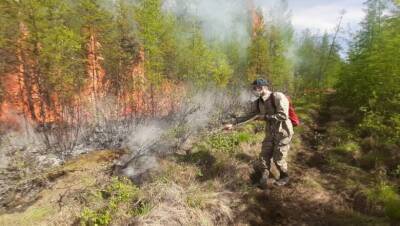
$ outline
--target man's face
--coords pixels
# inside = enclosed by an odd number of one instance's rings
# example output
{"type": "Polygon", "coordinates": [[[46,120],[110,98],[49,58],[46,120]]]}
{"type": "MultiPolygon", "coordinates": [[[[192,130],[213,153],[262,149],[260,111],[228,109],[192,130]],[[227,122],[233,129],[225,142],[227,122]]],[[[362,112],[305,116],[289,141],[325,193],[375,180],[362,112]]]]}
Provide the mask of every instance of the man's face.
{"type": "Polygon", "coordinates": [[[263,94],[264,89],[263,88],[262,86],[253,86],[252,89],[253,94],[257,97],[261,97],[263,94]]]}

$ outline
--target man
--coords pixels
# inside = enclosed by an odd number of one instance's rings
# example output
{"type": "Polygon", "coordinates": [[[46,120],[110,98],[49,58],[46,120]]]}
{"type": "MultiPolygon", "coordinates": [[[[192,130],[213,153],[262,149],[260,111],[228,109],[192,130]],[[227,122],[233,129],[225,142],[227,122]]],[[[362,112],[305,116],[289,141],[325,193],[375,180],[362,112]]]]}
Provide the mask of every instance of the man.
{"type": "Polygon", "coordinates": [[[259,98],[251,104],[251,111],[245,116],[236,118],[235,123],[225,125],[225,129],[232,129],[235,124],[245,122],[252,119],[265,120],[266,122],[266,136],[262,144],[262,149],[260,155],[262,176],[260,180],[260,186],[266,187],[271,167],[271,159],[273,160],[280,173],[279,180],[274,183],[280,186],[286,185],[289,181],[288,169],[286,160],[293,134],[293,126],[289,116],[289,101],[283,93],[277,92],[271,92],[268,87],[268,82],[263,79],[257,79],[252,84],[252,92],[259,98]]]}

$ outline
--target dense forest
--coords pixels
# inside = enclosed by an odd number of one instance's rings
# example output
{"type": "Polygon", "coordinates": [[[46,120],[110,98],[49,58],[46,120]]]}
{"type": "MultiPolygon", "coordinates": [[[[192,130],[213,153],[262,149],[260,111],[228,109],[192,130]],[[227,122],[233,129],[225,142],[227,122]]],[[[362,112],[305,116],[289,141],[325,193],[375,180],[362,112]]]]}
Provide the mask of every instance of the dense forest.
{"type": "Polygon", "coordinates": [[[199,12],[199,3],[194,1],[173,0],[0,0],[0,136],[12,130],[20,130],[27,123],[34,126],[39,131],[45,131],[45,143],[49,148],[52,140],[70,139],[79,128],[75,127],[65,135],[60,135],[60,129],[87,123],[100,123],[104,114],[108,120],[158,119],[177,113],[187,97],[209,90],[239,97],[254,79],[261,77],[270,81],[273,90],[281,91],[292,97],[295,104],[299,102],[340,108],[340,129],[344,140],[352,140],[351,147],[344,146],[344,150],[362,149],[356,165],[368,170],[384,170],[383,177],[374,182],[377,187],[378,201],[383,202],[386,208],[386,214],[393,219],[400,219],[399,179],[400,175],[400,0],[366,0],[364,4],[365,16],[358,31],[353,34],[347,34],[342,23],[343,15],[337,14],[337,26],[333,31],[317,32],[310,30],[296,31],[291,22],[291,13],[287,0],[276,1],[270,9],[259,8],[251,0],[226,3],[230,21],[222,25],[210,23],[207,13],[199,12]],[[350,36],[349,43],[345,43],[339,36],[350,36]],[[56,132],[49,138],[52,127],[56,132]]]}
{"type": "Polygon", "coordinates": [[[342,62],[338,54],[339,46],[332,42],[328,34],[321,36],[308,31],[296,38],[290,22],[288,5],[284,0],[273,8],[273,14],[259,10],[250,3],[237,1],[233,5],[247,10],[238,11],[234,21],[226,29],[226,35],[222,36],[216,31],[205,31],[201,20],[191,11],[192,3],[185,1],[114,1],[2,1],[1,55],[2,59],[2,101],[10,102],[11,98],[18,106],[15,110],[36,121],[43,123],[60,119],[61,113],[74,106],[81,105],[83,100],[76,93],[85,93],[91,96],[91,102],[96,102],[102,96],[110,95],[116,97],[119,106],[126,111],[133,113],[142,111],[153,114],[160,100],[154,100],[159,92],[166,92],[185,83],[197,89],[209,86],[218,87],[241,87],[258,76],[268,77],[277,89],[283,89],[288,92],[301,91],[307,88],[311,88],[332,86],[337,76],[339,66],[342,62]],[[289,50],[293,52],[294,42],[299,42],[294,53],[290,57],[289,50]],[[5,76],[14,76],[14,84],[5,76]]]}

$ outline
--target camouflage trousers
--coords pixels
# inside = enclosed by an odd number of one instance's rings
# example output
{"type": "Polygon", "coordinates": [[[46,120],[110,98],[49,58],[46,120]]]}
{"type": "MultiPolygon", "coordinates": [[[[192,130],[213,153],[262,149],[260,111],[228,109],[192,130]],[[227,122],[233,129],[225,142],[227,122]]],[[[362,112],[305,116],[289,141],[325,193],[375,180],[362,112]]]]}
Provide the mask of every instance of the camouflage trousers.
{"type": "Polygon", "coordinates": [[[274,162],[281,175],[283,173],[287,174],[288,170],[288,166],[286,160],[290,146],[292,135],[290,135],[286,137],[279,137],[267,136],[265,140],[263,141],[262,145],[262,149],[260,155],[260,165],[262,173],[267,173],[268,175],[271,168],[271,160],[274,162]]]}

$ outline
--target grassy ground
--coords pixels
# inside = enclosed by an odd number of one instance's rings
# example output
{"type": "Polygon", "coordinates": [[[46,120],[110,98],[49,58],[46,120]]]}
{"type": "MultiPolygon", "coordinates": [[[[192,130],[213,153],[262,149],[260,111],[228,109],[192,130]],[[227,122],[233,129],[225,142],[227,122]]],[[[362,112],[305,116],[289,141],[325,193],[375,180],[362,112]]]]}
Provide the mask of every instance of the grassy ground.
{"type": "Polygon", "coordinates": [[[289,158],[289,164],[292,181],[287,187],[272,187],[267,190],[261,190],[253,185],[253,165],[257,159],[264,136],[262,123],[254,123],[240,127],[231,132],[221,132],[207,134],[190,148],[159,160],[161,170],[140,187],[122,178],[115,178],[111,175],[113,160],[119,156],[118,152],[107,151],[93,152],[54,170],[64,172],[42,191],[33,204],[21,211],[0,215],[0,225],[390,225],[394,225],[397,208],[397,195],[389,184],[379,183],[379,173],[368,172],[360,168],[356,163],[361,151],[359,145],[345,128],[341,121],[318,113],[332,114],[332,109],[323,109],[318,105],[308,101],[300,101],[295,105],[304,125],[297,128],[289,158]]]}

